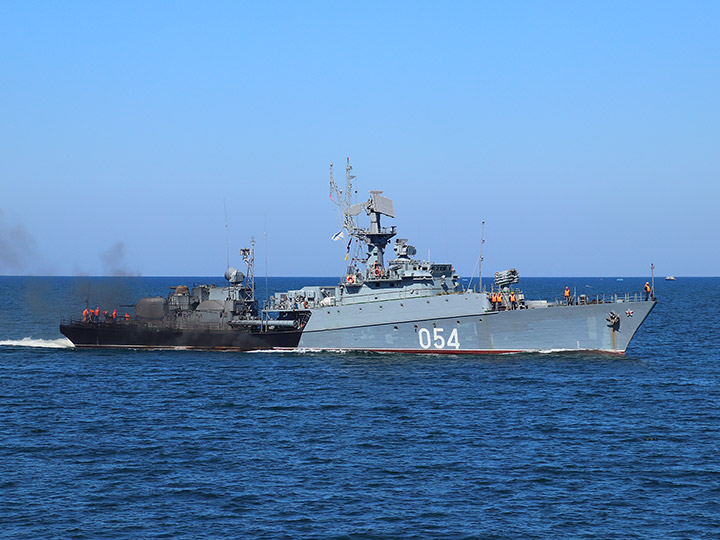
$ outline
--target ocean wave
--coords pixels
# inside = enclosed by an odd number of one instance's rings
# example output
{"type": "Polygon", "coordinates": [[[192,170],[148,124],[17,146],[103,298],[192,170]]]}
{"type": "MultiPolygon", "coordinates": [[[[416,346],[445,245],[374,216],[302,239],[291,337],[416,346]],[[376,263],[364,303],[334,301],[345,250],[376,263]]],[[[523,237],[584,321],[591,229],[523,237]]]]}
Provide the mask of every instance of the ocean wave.
{"type": "Polygon", "coordinates": [[[345,349],[310,348],[277,348],[261,349],[246,351],[248,353],[262,353],[285,354],[310,354],[325,353],[329,352],[334,353],[339,353],[358,352],[345,349]]]}
{"type": "Polygon", "coordinates": [[[66,338],[60,338],[52,340],[37,339],[29,337],[25,337],[19,340],[0,340],[0,346],[19,347],[48,348],[74,348],[73,342],[66,338]]]}

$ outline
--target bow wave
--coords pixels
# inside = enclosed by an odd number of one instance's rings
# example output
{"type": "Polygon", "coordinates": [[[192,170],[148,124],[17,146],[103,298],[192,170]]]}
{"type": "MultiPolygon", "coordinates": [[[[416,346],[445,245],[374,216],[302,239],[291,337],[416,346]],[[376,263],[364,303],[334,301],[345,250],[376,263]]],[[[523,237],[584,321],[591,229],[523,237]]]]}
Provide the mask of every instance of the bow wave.
{"type": "Polygon", "coordinates": [[[60,338],[52,340],[37,339],[29,337],[25,337],[19,340],[0,340],[0,346],[22,347],[45,348],[74,348],[73,342],[66,338],[60,338]]]}

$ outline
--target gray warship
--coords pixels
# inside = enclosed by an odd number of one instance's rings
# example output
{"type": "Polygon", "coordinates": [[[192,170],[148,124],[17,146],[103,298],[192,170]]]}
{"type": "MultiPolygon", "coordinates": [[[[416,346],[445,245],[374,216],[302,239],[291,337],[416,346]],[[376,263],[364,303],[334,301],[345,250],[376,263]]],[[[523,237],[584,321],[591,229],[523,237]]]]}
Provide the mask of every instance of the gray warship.
{"type": "Polygon", "coordinates": [[[630,293],[619,295],[566,297],[561,301],[529,300],[517,286],[519,275],[515,269],[496,273],[491,290],[464,288],[452,264],[437,264],[415,258],[416,250],[406,239],[395,238],[392,259],[385,253],[389,243],[396,235],[396,227],[381,225],[381,217],[395,218],[393,201],[382,195],[383,191],[371,191],[368,201],[352,204],[352,169],[348,159],[344,192],[336,183],[330,166],[331,198],[341,211],[343,222],[342,236],[349,235],[348,256],[353,243],[360,254],[351,258],[341,282],[334,286],[311,286],[274,294],[265,305],[263,319],[303,320],[298,347],[313,350],[350,350],[404,353],[498,354],[503,353],[580,350],[624,353],[637,330],[656,304],[654,288],[648,293],[630,293]],[[358,217],[363,212],[369,217],[369,227],[360,227],[358,217]]]}
{"type": "Polygon", "coordinates": [[[247,274],[228,266],[224,276],[228,283],[225,287],[203,284],[191,288],[186,285],[173,286],[168,297],[145,297],[134,304],[134,316],[120,317],[89,315],[90,311],[87,307],[82,319],[61,320],[60,330],[76,347],[85,348],[209,349],[242,351],[277,348],[293,348],[298,345],[303,322],[308,314],[299,311],[282,313],[275,319],[261,318],[255,294],[254,277],[254,239],[251,248],[243,248],[240,253],[247,264],[247,274]]]}

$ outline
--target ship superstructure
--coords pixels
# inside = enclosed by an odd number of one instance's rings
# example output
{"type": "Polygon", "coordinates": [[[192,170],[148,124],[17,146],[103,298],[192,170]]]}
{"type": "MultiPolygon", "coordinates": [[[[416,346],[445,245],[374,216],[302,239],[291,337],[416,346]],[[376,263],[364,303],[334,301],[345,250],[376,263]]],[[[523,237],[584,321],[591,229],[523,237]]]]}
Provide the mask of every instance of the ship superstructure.
{"type": "Polygon", "coordinates": [[[224,276],[229,285],[221,286],[202,284],[191,288],[185,285],[174,286],[167,297],[148,297],[140,299],[134,306],[134,316],[126,318],[106,316],[86,315],[81,319],[73,319],[61,322],[60,331],[78,347],[178,348],[247,350],[268,349],[276,347],[291,348],[296,346],[300,337],[303,314],[298,312],[283,314],[284,319],[277,320],[260,317],[254,289],[254,239],[251,248],[243,248],[240,253],[247,264],[247,275],[235,268],[229,267],[224,276]]]}
{"type": "Polygon", "coordinates": [[[350,260],[343,277],[337,286],[309,286],[271,296],[265,315],[288,319],[304,318],[303,330],[298,347],[313,349],[336,349],[399,352],[470,353],[497,353],[554,350],[591,350],[623,353],[631,339],[656,302],[654,298],[644,299],[638,294],[569,298],[562,301],[528,300],[517,286],[519,275],[515,269],[496,273],[492,291],[464,289],[453,266],[415,259],[416,250],[406,239],[396,238],[393,246],[394,256],[388,259],[386,249],[396,234],[395,226],[383,227],[381,218],[395,218],[394,203],[380,191],[371,191],[368,201],[351,205],[352,179],[351,168],[348,161],[345,192],[338,189],[331,174],[331,198],[341,208],[344,233],[349,236],[348,255],[354,241],[364,252],[350,260]],[[369,227],[358,226],[358,217],[362,212],[369,216],[369,227]]]}

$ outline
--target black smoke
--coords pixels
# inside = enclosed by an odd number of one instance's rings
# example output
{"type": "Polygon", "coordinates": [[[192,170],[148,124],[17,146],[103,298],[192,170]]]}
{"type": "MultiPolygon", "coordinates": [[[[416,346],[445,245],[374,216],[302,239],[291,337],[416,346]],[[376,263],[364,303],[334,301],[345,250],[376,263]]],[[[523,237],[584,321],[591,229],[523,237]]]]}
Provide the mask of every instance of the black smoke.
{"type": "Polygon", "coordinates": [[[124,277],[135,276],[137,277],[141,275],[139,271],[131,269],[126,261],[126,250],[124,242],[118,241],[107,249],[99,254],[100,259],[103,265],[103,271],[105,275],[116,277],[124,277]]]}
{"type": "Polygon", "coordinates": [[[37,250],[35,240],[31,234],[27,232],[23,226],[19,224],[10,224],[5,221],[2,210],[0,208],[0,272],[25,272],[36,258],[37,254],[37,250]]]}

